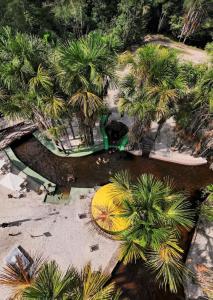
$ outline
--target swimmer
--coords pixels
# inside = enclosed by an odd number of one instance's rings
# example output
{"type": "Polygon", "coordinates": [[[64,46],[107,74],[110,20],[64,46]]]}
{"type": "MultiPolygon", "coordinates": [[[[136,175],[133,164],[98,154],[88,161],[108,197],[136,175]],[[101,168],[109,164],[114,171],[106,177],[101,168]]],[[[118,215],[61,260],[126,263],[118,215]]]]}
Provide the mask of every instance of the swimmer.
{"type": "Polygon", "coordinates": [[[105,164],[109,162],[109,159],[107,159],[103,158],[103,163],[105,164]]]}

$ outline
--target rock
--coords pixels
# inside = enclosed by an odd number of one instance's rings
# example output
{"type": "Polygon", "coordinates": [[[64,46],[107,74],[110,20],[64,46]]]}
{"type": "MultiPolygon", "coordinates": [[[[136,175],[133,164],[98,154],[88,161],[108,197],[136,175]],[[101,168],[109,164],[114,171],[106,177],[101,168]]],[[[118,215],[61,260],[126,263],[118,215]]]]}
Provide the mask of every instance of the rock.
{"type": "Polygon", "coordinates": [[[7,147],[14,142],[14,141],[19,139],[26,135],[28,135],[30,134],[37,129],[37,124],[27,123],[24,122],[20,124],[12,127],[10,127],[4,130],[0,133],[0,150],[2,150],[7,147]]]}

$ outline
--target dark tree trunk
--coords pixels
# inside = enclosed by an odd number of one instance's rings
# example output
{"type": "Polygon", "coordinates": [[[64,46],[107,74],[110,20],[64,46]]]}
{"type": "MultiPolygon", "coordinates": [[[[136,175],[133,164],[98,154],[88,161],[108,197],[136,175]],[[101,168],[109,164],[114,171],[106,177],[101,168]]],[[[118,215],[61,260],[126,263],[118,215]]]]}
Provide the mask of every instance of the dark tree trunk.
{"type": "Polygon", "coordinates": [[[166,120],[165,118],[161,118],[158,122],[158,127],[155,137],[156,138],[154,139],[155,141],[160,133],[160,129],[161,130],[166,120]]]}
{"type": "Polygon", "coordinates": [[[90,145],[94,145],[94,138],[93,129],[91,125],[89,129],[90,135],[90,145]]]}
{"type": "Polygon", "coordinates": [[[73,138],[74,139],[75,139],[75,135],[72,123],[72,122],[69,118],[69,122],[68,120],[69,124],[69,125],[73,138]]]}
{"type": "Polygon", "coordinates": [[[65,154],[67,154],[66,150],[63,145],[62,141],[59,139],[60,144],[62,149],[65,154]]]}

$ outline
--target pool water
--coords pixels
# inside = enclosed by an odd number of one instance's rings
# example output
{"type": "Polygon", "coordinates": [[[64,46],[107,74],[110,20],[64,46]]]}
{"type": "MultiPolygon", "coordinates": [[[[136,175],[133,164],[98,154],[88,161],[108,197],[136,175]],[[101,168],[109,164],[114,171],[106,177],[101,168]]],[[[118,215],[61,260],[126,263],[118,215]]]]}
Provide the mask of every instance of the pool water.
{"type": "Polygon", "coordinates": [[[143,173],[151,173],[159,178],[163,178],[168,176],[174,180],[175,187],[178,189],[183,189],[188,191],[192,194],[201,188],[212,182],[212,172],[207,165],[197,166],[186,166],[142,157],[138,157],[126,152],[119,152],[117,151],[113,153],[105,152],[99,152],[88,156],[80,157],[59,157],[52,153],[33,137],[31,136],[15,142],[12,146],[12,148],[18,158],[35,171],[55,183],[61,188],[69,192],[71,186],[80,187],[93,187],[99,185],[103,185],[109,182],[111,175],[118,171],[126,169],[136,178],[138,176],[143,173]],[[74,173],[76,180],[74,183],[68,182],[68,177],[74,173]],[[106,163],[97,164],[97,160],[100,159],[106,161],[106,163]]]}

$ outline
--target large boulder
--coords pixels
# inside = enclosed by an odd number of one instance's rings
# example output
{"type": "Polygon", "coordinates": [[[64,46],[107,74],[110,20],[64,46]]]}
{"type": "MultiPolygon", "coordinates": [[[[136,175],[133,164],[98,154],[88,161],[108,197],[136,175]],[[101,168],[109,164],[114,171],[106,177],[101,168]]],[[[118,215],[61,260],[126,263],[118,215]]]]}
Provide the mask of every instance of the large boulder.
{"type": "Polygon", "coordinates": [[[1,131],[0,134],[0,150],[2,150],[7,147],[11,144],[16,140],[22,138],[23,136],[31,134],[31,133],[37,129],[37,125],[30,123],[21,122],[21,123],[12,127],[6,128],[6,129],[1,131]]]}

